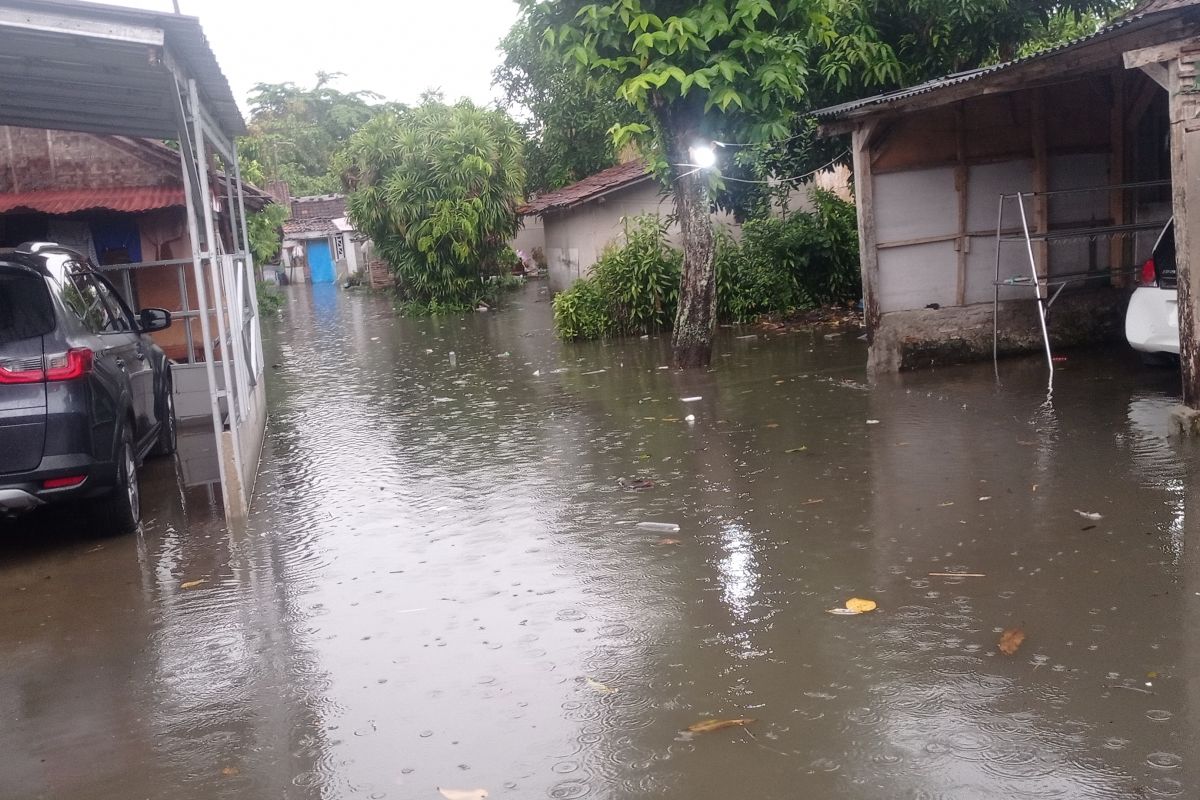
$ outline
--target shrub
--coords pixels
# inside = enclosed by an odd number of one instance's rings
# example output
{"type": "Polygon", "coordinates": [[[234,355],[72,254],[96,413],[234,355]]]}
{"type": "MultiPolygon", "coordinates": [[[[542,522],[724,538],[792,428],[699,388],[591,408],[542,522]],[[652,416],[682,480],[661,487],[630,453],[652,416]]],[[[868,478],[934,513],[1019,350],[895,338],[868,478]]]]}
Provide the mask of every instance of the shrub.
{"type": "Polygon", "coordinates": [[[726,235],[719,239],[717,252],[718,312],[722,319],[744,323],[764,314],[789,312],[858,299],[861,292],[856,216],[854,206],[829,192],[814,189],[812,196],[814,211],[794,214],[784,219],[768,218],[753,220],[743,226],[742,240],[739,244],[726,235]]]}
{"type": "Polygon", "coordinates": [[[257,303],[260,316],[264,317],[276,315],[283,306],[283,298],[279,292],[271,285],[264,282],[256,282],[256,289],[257,303]]]}
{"type": "Polygon", "coordinates": [[[608,299],[593,278],[579,280],[570,290],[557,294],[553,302],[554,320],[557,333],[561,338],[569,340],[588,340],[604,338],[611,335],[614,328],[608,299]]]}
{"type": "Polygon", "coordinates": [[[682,255],[669,246],[665,223],[655,216],[645,216],[626,223],[625,245],[608,247],[593,269],[590,277],[577,282],[570,290],[559,294],[554,303],[556,327],[561,337],[567,339],[590,339],[618,335],[642,335],[670,328],[676,311],[682,255]]]}

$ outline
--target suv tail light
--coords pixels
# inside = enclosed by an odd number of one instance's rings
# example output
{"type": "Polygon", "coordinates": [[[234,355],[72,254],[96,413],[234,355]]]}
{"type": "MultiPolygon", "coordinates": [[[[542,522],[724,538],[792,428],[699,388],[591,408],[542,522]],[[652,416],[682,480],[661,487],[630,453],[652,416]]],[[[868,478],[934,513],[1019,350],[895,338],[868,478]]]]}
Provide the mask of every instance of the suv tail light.
{"type": "Polygon", "coordinates": [[[76,348],[63,353],[55,354],[42,358],[36,357],[21,359],[12,359],[0,361],[0,384],[26,384],[75,380],[88,374],[92,371],[94,363],[94,354],[90,349],[76,348]]]}
{"type": "Polygon", "coordinates": [[[85,348],[76,348],[60,354],[51,355],[46,357],[46,364],[45,379],[49,382],[67,381],[80,378],[88,374],[92,371],[94,363],[94,354],[92,350],[85,348]]]}
{"type": "Polygon", "coordinates": [[[1157,285],[1157,270],[1154,257],[1148,259],[1142,266],[1140,278],[1140,282],[1143,286],[1152,287],[1157,285]]]}

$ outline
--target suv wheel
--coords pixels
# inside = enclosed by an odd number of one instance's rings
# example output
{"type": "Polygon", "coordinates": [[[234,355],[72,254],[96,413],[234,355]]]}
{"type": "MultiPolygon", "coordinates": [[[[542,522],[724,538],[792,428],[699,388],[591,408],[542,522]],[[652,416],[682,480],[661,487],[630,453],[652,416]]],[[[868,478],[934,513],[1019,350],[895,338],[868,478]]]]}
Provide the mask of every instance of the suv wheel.
{"type": "Polygon", "coordinates": [[[165,457],[174,454],[177,448],[177,425],[174,405],[172,384],[167,382],[160,405],[162,413],[158,438],[153,451],[153,455],[165,457]]]}
{"type": "Polygon", "coordinates": [[[130,430],[126,427],[122,434],[118,455],[116,484],[108,496],[98,501],[96,510],[103,533],[119,535],[131,532],[136,529],[140,521],[140,486],[137,471],[136,455],[130,430]]]}

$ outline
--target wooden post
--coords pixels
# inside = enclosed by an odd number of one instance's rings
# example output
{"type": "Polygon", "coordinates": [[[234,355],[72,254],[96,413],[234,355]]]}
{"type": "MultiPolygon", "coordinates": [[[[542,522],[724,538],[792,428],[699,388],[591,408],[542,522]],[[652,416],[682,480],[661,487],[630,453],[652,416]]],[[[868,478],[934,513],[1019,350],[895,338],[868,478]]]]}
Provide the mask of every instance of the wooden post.
{"type": "Polygon", "coordinates": [[[881,316],[879,301],[879,271],[873,195],[873,181],[870,142],[876,126],[875,121],[866,121],[854,129],[852,137],[852,149],[855,191],[855,198],[857,206],[864,308],[864,320],[866,325],[868,343],[873,344],[881,316]]]}
{"type": "MultiPolygon", "coordinates": [[[[1043,194],[1049,190],[1049,180],[1044,97],[1044,92],[1041,88],[1031,91],[1031,122],[1033,165],[1033,190],[1036,194],[1033,201],[1033,230],[1036,235],[1044,236],[1049,230],[1049,198],[1043,194]]],[[[1049,251],[1047,242],[1043,238],[1033,243],[1037,273],[1044,278],[1049,274],[1049,251]]]]}
{"type": "Polygon", "coordinates": [[[1195,93],[1182,91],[1179,58],[1169,63],[1172,186],[1178,278],[1178,305],[1183,405],[1200,410],[1200,254],[1195,253],[1193,242],[1200,244],[1200,98],[1195,93]]]}
{"type": "MultiPolygon", "coordinates": [[[[1124,70],[1118,70],[1112,74],[1112,100],[1110,112],[1110,156],[1109,181],[1113,186],[1126,183],[1126,136],[1126,83],[1124,70]]],[[[1109,240],[1109,266],[1114,286],[1123,287],[1129,284],[1128,276],[1124,271],[1127,251],[1132,252],[1125,237],[1116,235],[1109,240]]],[[[1126,190],[1115,189],[1109,195],[1109,210],[1110,224],[1119,225],[1126,223],[1126,190]]]]}
{"type": "Polygon", "coordinates": [[[956,303],[959,307],[965,305],[967,272],[970,242],[968,230],[969,191],[968,187],[969,173],[966,158],[965,106],[961,102],[955,108],[956,161],[955,172],[955,187],[957,199],[957,238],[956,242],[957,270],[956,303]]]}

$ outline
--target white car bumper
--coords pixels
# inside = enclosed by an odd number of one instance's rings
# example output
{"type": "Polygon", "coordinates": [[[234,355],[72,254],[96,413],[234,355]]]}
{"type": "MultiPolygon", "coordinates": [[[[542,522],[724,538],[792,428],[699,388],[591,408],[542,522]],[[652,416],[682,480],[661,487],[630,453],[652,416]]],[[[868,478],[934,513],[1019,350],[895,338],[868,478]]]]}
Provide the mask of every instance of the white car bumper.
{"type": "Polygon", "coordinates": [[[1125,325],[1127,340],[1134,349],[1141,352],[1179,354],[1180,350],[1177,291],[1150,287],[1140,287],[1134,291],[1127,311],[1125,325]]]}

